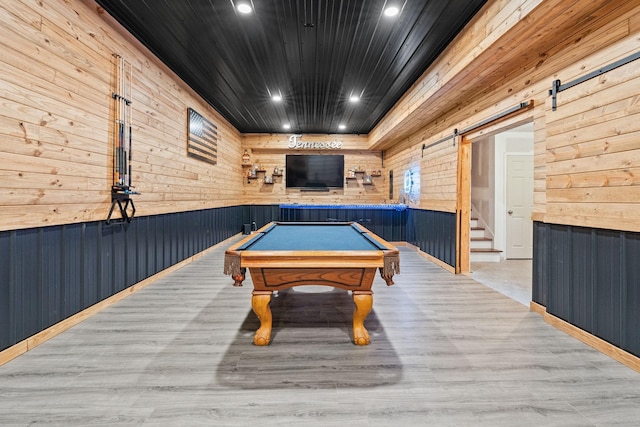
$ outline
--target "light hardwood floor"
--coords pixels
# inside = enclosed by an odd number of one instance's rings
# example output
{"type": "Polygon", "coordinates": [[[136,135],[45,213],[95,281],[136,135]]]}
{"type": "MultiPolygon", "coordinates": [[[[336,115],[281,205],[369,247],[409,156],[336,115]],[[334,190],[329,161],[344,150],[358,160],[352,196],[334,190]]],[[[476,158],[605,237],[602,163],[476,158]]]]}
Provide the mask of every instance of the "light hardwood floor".
{"type": "Polygon", "coordinates": [[[281,293],[271,302],[275,321],[271,346],[255,347],[251,340],[258,323],[250,307],[251,282],[247,280],[243,288],[233,288],[230,278],[222,275],[225,245],[101,312],[29,352],[0,367],[0,426],[54,425],[65,426],[233,426],[269,425],[288,426],[637,426],[640,419],[640,375],[548,325],[521,304],[463,275],[453,275],[408,249],[401,247],[401,274],[394,277],[396,285],[388,288],[379,276],[374,283],[374,307],[366,322],[373,344],[361,347],[350,343],[352,303],[348,293],[327,288],[300,288],[281,293]]]}
{"type": "Polygon", "coordinates": [[[532,259],[515,259],[505,260],[503,259],[499,262],[471,263],[471,272],[469,275],[472,279],[485,285],[495,290],[528,307],[530,306],[532,291],[532,259]]]}

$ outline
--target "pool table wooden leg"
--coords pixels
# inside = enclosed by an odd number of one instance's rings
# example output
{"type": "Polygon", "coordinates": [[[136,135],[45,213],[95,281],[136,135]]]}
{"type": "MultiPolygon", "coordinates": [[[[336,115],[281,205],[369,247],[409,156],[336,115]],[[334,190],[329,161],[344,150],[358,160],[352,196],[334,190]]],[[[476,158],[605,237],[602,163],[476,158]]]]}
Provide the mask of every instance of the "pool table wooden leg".
{"type": "Polygon", "coordinates": [[[272,327],[272,314],[269,306],[272,292],[270,291],[253,291],[252,296],[252,309],[259,319],[261,323],[261,325],[254,335],[254,344],[258,346],[267,346],[270,342],[272,327]]]}
{"type": "Polygon", "coordinates": [[[353,316],[353,331],[354,343],[357,345],[368,345],[370,342],[370,336],[364,325],[364,321],[372,309],[373,299],[371,291],[353,291],[353,299],[355,306],[355,310],[353,316]]]}

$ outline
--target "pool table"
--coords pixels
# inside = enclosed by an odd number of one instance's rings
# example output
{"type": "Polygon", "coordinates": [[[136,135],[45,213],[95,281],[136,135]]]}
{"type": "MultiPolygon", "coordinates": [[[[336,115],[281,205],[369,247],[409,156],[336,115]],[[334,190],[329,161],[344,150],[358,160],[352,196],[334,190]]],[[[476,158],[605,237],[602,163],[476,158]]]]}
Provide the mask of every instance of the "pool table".
{"type": "Polygon", "coordinates": [[[363,323],[372,308],[373,300],[371,288],[377,268],[388,286],[393,284],[393,274],[399,272],[399,250],[358,223],[352,222],[271,222],[230,247],[225,253],[224,274],[232,276],[235,286],[241,286],[248,268],[254,285],[251,306],[261,323],[254,337],[254,345],[268,345],[271,339],[272,317],[269,305],[272,292],[303,285],[324,285],[351,291],[355,307],[353,318],[353,340],[356,345],[368,345],[371,339],[363,323]]]}

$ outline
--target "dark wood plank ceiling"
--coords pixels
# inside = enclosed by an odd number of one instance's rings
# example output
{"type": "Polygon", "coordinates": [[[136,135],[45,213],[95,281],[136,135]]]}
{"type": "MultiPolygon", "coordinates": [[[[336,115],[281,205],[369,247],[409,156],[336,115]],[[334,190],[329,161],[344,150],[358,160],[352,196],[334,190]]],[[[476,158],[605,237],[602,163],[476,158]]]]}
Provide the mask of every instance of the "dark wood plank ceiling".
{"type": "Polygon", "coordinates": [[[96,0],[100,5],[155,54],[242,133],[269,133],[276,132],[368,134],[487,0],[400,0],[401,14],[393,18],[383,16],[383,8],[393,0],[253,0],[254,13],[242,15],[234,10],[234,0],[164,0],[160,1],[96,0]],[[279,104],[270,100],[276,92],[284,98],[279,104]],[[361,96],[360,102],[351,103],[348,98],[353,94],[361,96]],[[290,123],[292,129],[284,130],[283,123],[290,123]],[[342,123],[347,127],[342,130],[337,127],[342,123]]]}

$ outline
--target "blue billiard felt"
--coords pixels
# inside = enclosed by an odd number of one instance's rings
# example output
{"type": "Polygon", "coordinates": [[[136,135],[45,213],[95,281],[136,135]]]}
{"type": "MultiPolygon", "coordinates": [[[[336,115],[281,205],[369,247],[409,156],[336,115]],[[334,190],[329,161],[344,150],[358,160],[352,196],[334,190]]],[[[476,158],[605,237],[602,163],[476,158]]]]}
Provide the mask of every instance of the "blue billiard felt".
{"type": "Polygon", "coordinates": [[[310,250],[329,251],[380,250],[385,248],[354,227],[349,224],[326,224],[318,225],[296,224],[285,224],[281,223],[271,228],[239,249],[258,250],[274,250],[301,251],[310,250]]]}

